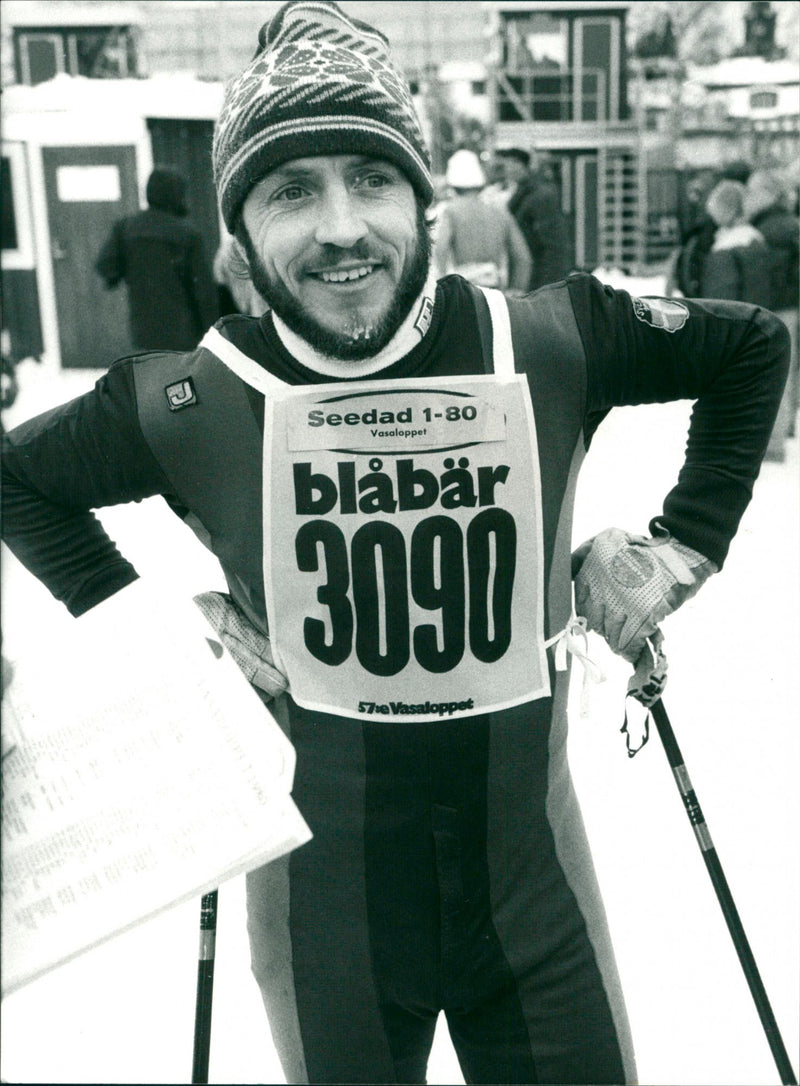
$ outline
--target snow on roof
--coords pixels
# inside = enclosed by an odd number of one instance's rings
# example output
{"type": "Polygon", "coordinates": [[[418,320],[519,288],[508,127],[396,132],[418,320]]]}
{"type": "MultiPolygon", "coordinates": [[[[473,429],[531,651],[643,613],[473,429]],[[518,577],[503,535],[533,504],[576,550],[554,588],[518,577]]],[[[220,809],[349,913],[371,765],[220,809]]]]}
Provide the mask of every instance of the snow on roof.
{"type": "Polygon", "coordinates": [[[760,57],[743,56],[724,59],[712,66],[693,66],[689,72],[689,78],[710,87],[728,87],[751,86],[757,84],[800,84],[800,75],[796,63],[788,59],[768,61],[760,57]]]}
{"type": "Polygon", "coordinates": [[[142,23],[142,13],[136,5],[122,2],[109,3],[97,2],[88,5],[39,3],[34,0],[3,0],[3,16],[9,26],[51,27],[64,26],[109,26],[136,25],[142,23]]]}
{"type": "Polygon", "coordinates": [[[34,86],[12,85],[3,89],[3,106],[8,116],[18,113],[39,114],[58,112],[81,113],[121,112],[140,117],[198,119],[215,119],[220,111],[224,88],[222,83],[200,81],[184,74],[154,76],[148,79],[94,79],[59,74],[52,79],[34,86]]]}

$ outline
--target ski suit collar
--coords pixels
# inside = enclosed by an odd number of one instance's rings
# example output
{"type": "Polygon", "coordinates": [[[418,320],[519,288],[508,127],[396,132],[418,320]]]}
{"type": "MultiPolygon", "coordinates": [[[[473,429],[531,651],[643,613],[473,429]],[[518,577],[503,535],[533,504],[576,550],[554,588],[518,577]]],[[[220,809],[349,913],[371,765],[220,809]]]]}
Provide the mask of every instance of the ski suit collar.
{"type": "Polygon", "coordinates": [[[371,375],[386,368],[406,355],[422,341],[430,326],[436,290],[436,275],[431,271],[422,292],[411,308],[408,315],[392,339],[378,354],[359,362],[343,362],[321,354],[288,327],[274,312],[270,314],[276,334],[285,348],[300,364],[316,373],[334,378],[343,377],[354,378],[371,375]]]}

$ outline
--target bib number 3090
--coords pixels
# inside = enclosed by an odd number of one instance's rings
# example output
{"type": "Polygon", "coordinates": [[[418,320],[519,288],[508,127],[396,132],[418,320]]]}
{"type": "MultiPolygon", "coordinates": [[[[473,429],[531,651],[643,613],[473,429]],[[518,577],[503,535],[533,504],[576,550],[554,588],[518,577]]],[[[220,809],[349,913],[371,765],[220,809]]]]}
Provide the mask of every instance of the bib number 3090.
{"type": "Polygon", "coordinates": [[[375,676],[393,676],[403,670],[413,654],[420,667],[431,673],[446,673],[459,664],[467,646],[475,659],[489,664],[501,658],[509,648],[512,634],[511,612],[517,550],[517,532],[514,517],[503,508],[493,507],[476,514],[464,531],[457,521],[445,515],[430,516],[417,523],[408,541],[396,524],[373,520],[357,528],[349,545],[339,525],[323,519],[309,520],[298,529],[295,544],[298,571],[325,576],[316,593],[317,601],[327,609],[326,620],[306,615],[303,626],[305,648],[320,662],[334,667],[345,662],[354,650],[361,666],[375,676]],[[439,623],[422,621],[421,611],[438,612],[439,623]]]}

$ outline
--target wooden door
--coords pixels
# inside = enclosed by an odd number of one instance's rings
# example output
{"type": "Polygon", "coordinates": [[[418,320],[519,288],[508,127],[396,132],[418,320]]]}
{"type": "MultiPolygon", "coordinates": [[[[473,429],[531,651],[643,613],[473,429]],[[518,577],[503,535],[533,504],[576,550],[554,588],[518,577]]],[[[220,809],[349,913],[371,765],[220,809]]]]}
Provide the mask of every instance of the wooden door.
{"type": "Polygon", "coordinates": [[[94,268],[98,254],[116,219],[139,210],[135,148],[131,146],[67,146],[42,148],[54,287],[62,366],[77,368],[107,368],[112,361],[132,349],[128,326],[128,307],[124,283],[112,291],[107,290],[94,268]]]}

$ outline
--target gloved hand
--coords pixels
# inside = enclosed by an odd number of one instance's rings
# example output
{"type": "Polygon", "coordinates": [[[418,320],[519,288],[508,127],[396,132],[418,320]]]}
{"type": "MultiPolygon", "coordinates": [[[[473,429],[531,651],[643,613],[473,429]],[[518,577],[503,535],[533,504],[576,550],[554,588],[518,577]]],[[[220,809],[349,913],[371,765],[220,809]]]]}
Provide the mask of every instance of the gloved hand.
{"type": "Polygon", "coordinates": [[[256,629],[229,595],[216,592],[208,592],[194,596],[194,601],[216,632],[250,683],[273,698],[277,697],[287,689],[289,680],[275,667],[269,638],[256,629]]]}
{"type": "Polygon", "coordinates": [[[715,563],[674,539],[668,532],[649,538],[633,535],[616,528],[609,528],[582,544],[572,555],[576,614],[585,618],[589,629],[602,634],[613,651],[635,664],[641,657],[647,638],[654,634],[662,620],[695,594],[709,576],[718,570],[715,563]]]}

